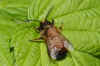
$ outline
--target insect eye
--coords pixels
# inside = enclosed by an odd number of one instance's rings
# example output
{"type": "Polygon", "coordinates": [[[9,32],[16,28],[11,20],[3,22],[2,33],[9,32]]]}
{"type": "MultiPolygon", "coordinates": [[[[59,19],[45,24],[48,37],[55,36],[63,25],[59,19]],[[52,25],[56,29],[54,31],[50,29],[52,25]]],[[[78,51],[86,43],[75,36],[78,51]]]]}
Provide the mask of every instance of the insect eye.
{"type": "Polygon", "coordinates": [[[46,22],[45,25],[49,25],[50,23],[51,22],[46,22]]]}

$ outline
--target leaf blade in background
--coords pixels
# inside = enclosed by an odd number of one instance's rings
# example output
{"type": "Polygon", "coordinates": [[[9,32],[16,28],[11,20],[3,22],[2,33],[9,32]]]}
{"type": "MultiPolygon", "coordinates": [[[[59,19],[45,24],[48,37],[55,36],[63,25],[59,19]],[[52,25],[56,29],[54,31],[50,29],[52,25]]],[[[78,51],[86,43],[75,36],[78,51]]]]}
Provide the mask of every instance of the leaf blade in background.
{"type": "Polygon", "coordinates": [[[10,47],[14,46],[14,44],[12,44],[12,40],[14,35],[15,35],[16,31],[16,27],[18,27],[18,24],[24,20],[22,19],[25,19],[27,15],[27,9],[29,8],[27,8],[29,5],[29,0],[24,1],[26,2],[20,1],[18,4],[18,0],[4,0],[0,1],[0,66],[14,66],[15,64],[15,60],[13,59],[16,57],[12,54],[14,53],[12,49],[12,52],[10,52],[10,47]],[[27,2],[26,4],[24,3],[27,2]]]}
{"type": "Polygon", "coordinates": [[[17,0],[11,0],[5,1],[5,0],[1,2],[0,7],[0,25],[1,25],[0,29],[1,29],[0,33],[1,37],[5,37],[0,39],[1,43],[0,49],[4,51],[0,51],[1,60],[3,60],[4,61],[0,62],[1,66],[3,66],[5,61],[5,65],[9,66],[13,66],[14,59],[15,57],[16,61],[14,65],[19,66],[48,66],[72,66],[100,66],[100,42],[99,38],[100,40],[99,34],[100,36],[100,25],[99,20],[100,22],[99,16],[100,12],[100,5],[99,7],[100,1],[98,0],[56,0],[32,0],[28,1],[28,0],[23,1],[23,0],[17,2],[17,0]],[[70,52],[66,58],[67,59],[65,59],[61,61],[53,61],[48,57],[47,50],[45,43],[33,43],[28,41],[30,40],[38,37],[39,35],[34,28],[35,26],[37,27],[36,23],[39,23],[37,22],[29,23],[25,23],[24,20],[25,19],[28,17],[30,19],[35,19],[44,20],[48,12],[53,6],[53,8],[48,16],[48,20],[50,20],[54,19],[56,24],[55,24],[58,28],[63,22],[64,29],[61,31],[64,36],[69,39],[72,42],[74,49],[75,47],[74,51],[70,52]],[[15,55],[12,57],[10,52],[9,51],[9,45],[14,46],[15,49],[14,52],[15,55]],[[11,40],[11,42],[10,42],[7,40],[11,40]],[[28,9],[29,6],[29,11],[28,9]],[[8,55],[5,55],[6,54],[8,55]]]}

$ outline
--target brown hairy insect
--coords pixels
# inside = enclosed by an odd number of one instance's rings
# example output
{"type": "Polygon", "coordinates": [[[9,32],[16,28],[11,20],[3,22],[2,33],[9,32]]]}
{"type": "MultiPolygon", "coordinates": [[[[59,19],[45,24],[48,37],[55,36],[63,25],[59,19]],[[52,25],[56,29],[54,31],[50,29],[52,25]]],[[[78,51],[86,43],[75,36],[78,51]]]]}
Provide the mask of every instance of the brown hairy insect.
{"type": "MultiPolygon", "coordinates": [[[[69,42],[70,41],[66,39],[61,33],[59,29],[60,28],[57,28],[54,24],[54,20],[51,21],[51,22],[47,20],[48,14],[51,12],[49,11],[47,15],[45,20],[44,21],[40,21],[40,27],[39,25],[38,29],[40,33],[40,38],[39,39],[43,39],[45,42],[48,50],[48,54],[51,58],[56,60],[60,60],[65,58],[68,52],[73,50],[72,44],[69,42]]],[[[33,39],[35,40],[30,40],[33,41],[39,40],[37,39],[33,39]]]]}
{"type": "MultiPolygon", "coordinates": [[[[47,20],[42,21],[44,22],[40,22],[40,25],[38,29],[40,32],[41,37],[40,38],[44,40],[45,40],[46,45],[48,50],[48,54],[52,59],[61,60],[59,59],[64,59],[65,58],[68,51],[73,50],[73,48],[70,42],[60,33],[59,28],[55,27],[54,24],[54,20],[51,21],[53,22],[51,22],[47,20]]],[[[34,41],[36,40],[31,40],[34,41]]]]}

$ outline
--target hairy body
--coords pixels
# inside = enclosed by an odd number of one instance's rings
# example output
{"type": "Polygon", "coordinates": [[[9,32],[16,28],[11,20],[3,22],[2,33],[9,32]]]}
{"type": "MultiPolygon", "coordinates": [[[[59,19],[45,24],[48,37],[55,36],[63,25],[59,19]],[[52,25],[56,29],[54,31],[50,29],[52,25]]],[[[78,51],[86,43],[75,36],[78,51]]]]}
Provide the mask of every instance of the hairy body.
{"type": "Polygon", "coordinates": [[[71,43],[60,33],[59,29],[55,27],[53,21],[52,23],[48,21],[45,21],[40,23],[40,27],[39,28],[41,37],[45,40],[48,51],[49,56],[53,59],[58,59],[59,60],[65,58],[68,51],[73,49],[71,43]]]}

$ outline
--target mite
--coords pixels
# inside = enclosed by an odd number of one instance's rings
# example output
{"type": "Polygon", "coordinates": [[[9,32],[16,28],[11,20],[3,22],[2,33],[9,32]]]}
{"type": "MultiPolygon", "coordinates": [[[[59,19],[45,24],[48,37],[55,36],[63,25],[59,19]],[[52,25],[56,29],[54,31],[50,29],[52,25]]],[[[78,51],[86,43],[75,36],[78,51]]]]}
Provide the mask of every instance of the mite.
{"type": "Polygon", "coordinates": [[[54,24],[54,20],[51,21],[51,22],[47,20],[43,20],[45,21],[40,22],[40,27],[39,25],[38,29],[40,32],[40,37],[41,35],[40,39],[41,37],[45,42],[48,50],[48,54],[51,58],[55,60],[59,60],[64,59],[69,51],[73,50],[72,44],[69,42],[70,41],[66,39],[61,33],[59,29],[60,28],[57,28],[54,24]]]}

